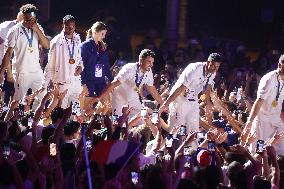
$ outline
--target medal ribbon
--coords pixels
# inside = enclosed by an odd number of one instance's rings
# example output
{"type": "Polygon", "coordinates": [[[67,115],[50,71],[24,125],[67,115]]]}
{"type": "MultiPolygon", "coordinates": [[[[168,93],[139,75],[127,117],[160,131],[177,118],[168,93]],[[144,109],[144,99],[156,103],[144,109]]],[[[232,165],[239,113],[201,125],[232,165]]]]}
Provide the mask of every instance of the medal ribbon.
{"type": "Polygon", "coordinates": [[[280,90],[280,82],[278,77],[280,76],[278,75],[277,79],[278,83],[277,91],[276,100],[277,102],[279,98],[279,97],[284,85],[284,84],[283,82],[282,86],[280,90]]]}
{"type": "Polygon", "coordinates": [[[29,44],[29,47],[32,47],[33,35],[33,31],[31,28],[31,36],[30,38],[27,32],[23,26],[22,28],[27,39],[29,44]]]}
{"type": "MultiPolygon", "coordinates": [[[[143,79],[145,74],[144,74],[139,78],[138,74],[139,72],[139,65],[137,62],[137,67],[136,71],[135,80],[136,87],[139,89],[141,83],[143,79]]],[[[142,97],[140,95],[139,90],[135,91],[137,92],[139,99],[139,100],[142,104],[142,97]]]]}
{"type": "MultiPolygon", "coordinates": [[[[205,84],[203,87],[203,93],[205,91],[209,82],[210,77],[211,79],[212,74],[210,74],[209,77],[208,76],[205,84]]],[[[206,64],[203,68],[203,73],[204,77],[206,77],[205,74],[205,68],[206,64]]]]}
{"type": "Polygon", "coordinates": [[[70,49],[68,42],[68,40],[66,36],[65,37],[65,38],[67,45],[70,59],[73,59],[74,55],[74,51],[75,43],[73,39],[71,39],[72,47],[72,49],[70,49]]]}
{"type": "Polygon", "coordinates": [[[139,88],[140,85],[143,79],[145,74],[144,74],[139,78],[138,74],[139,72],[139,66],[137,63],[137,66],[135,78],[135,83],[138,88],[139,88]]]}

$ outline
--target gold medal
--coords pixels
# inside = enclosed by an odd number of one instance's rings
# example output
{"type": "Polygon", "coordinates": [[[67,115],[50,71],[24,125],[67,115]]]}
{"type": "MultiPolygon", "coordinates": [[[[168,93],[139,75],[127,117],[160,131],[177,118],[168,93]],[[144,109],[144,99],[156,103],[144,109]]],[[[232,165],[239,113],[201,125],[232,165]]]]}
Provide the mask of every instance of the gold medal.
{"type": "Polygon", "coordinates": [[[273,100],[272,103],[272,107],[275,107],[273,108],[277,107],[278,103],[276,100],[273,100]]]}
{"type": "Polygon", "coordinates": [[[205,101],[206,97],[205,93],[204,95],[203,93],[200,97],[200,100],[205,101]]]}
{"type": "Polygon", "coordinates": [[[28,50],[31,54],[33,52],[33,48],[32,47],[28,47],[28,50]]]}
{"type": "Polygon", "coordinates": [[[69,64],[74,64],[75,62],[76,61],[72,58],[69,59],[69,64]]]}

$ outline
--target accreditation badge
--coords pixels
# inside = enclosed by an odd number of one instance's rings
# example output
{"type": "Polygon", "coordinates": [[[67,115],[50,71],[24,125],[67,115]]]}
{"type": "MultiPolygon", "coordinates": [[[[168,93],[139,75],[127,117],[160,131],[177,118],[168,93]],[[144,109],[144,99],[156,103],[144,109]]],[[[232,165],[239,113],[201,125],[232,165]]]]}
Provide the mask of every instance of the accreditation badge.
{"type": "Polygon", "coordinates": [[[95,77],[102,77],[102,64],[96,64],[95,67],[95,77]]]}

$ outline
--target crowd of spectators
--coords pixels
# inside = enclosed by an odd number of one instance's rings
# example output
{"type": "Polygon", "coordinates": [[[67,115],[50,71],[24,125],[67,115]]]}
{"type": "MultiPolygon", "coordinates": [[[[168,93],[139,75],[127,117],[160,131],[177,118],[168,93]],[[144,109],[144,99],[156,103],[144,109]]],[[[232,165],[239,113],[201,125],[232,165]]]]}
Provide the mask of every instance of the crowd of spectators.
{"type": "MultiPolygon", "coordinates": [[[[244,127],[256,96],[257,87],[261,77],[268,72],[276,68],[280,54],[277,50],[271,49],[260,54],[254,63],[247,55],[247,50],[244,44],[230,40],[210,38],[204,39],[191,38],[185,48],[177,48],[174,52],[170,52],[166,41],[161,42],[159,47],[151,37],[145,37],[144,42],[135,47],[133,56],[130,47],[130,37],[124,36],[125,42],[117,41],[121,35],[116,33],[119,29],[113,24],[106,40],[112,66],[111,70],[114,77],[126,63],[137,59],[139,52],[143,49],[152,49],[155,53],[155,61],[153,69],[154,77],[154,84],[162,98],[166,99],[172,87],[185,67],[190,63],[206,61],[205,57],[212,52],[217,52],[225,58],[215,79],[211,94],[211,100],[215,109],[208,109],[203,99],[199,98],[200,110],[200,131],[187,134],[179,127],[174,127],[172,131],[167,123],[167,113],[161,114],[157,125],[151,122],[152,113],[158,109],[153,101],[152,97],[147,92],[143,93],[143,104],[147,111],[146,115],[137,114],[131,117],[131,106],[121,107],[123,115],[117,118],[111,114],[111,108],[109,104],[95,104],[92,113],[88,113],[82,106],[79,110],[72,104],[64,109],[60,107],[49,107],[50,102],[55,99],[60,102],[65,95],[58,92],[58,86],[55,85],[47,91],[37,107],[32,106],[35,99],[35,93],[27,93],[22,103],[14,109],[13,113],[10,117],[5,116],[7,111],[10,107],[3,97],[5,91],[1,90],[0,153],[0,188],[6,189],[21,188],[29,189],[36,188],[57,189],[86,188],[103,189],[120,188],[171,189],[175,188],[210,189],[220,188],[243,189],[276,189],[284,188],[284,154],[277,154],[273,146],[284,137],[284,132],[276,132],[263,146],[257,145],[258,149],[249,149],[250,144],[256,143],[255,134],[243,131],[244,127]],[[103,163],[98,163],[96,155],[100,155],[107,160],[108,156],[96,151],[97,145],[103,141],[118,141],[138,144],[139,148],[133,153],[126,154],[128,159],[119,164],[115,161],[103,163]],[[195,142],[199,144],[198,148],[192,147],[195,142]]],[[[117,152],[123,149],[115,146],[117,152]]]]}

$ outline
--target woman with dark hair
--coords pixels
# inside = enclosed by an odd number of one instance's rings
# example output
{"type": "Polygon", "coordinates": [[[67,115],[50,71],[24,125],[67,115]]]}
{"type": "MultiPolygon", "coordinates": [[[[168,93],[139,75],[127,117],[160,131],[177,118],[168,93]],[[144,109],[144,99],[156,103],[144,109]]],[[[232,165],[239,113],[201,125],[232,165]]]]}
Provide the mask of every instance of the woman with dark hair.
{"type": "MultiPolygon", "coordinates": [[[[95,22],[88,32],[86,41],[81,44],[81,54],[84,66],[84,69],[81,75],[84,94],[88,94],[88,97],[94,97],[100,95],[102,91],[105,87],[107,83],[105,77],[107,78],[110,83],[113,79],[110,69],[109,59],[107,51],[106,45],[103,41],[106,35],[107,31],[107,26],[102,22],[95,22]]],[[[103,103],[107,101],[107,99],[103,99],[102,102],[103,103]]],[[[85,104],[88,104],[85,100],[85,104]]]]}

